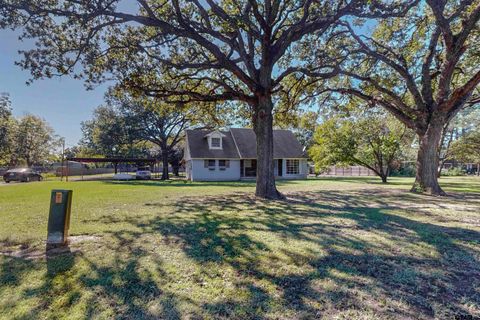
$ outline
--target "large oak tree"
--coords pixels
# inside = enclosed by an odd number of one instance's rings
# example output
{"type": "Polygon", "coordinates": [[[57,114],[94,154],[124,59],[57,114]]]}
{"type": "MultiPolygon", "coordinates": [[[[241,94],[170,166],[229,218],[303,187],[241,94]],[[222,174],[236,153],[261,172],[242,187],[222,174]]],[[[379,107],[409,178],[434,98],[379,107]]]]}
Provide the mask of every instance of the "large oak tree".
{"type": "Polygon", "coordinates": [[[139,95],[133,96],[126,91],[117,87],[110,90],[106,97],[108,105],[115,109],[127,129],[131,141],[140,142],[147,141],[158,147],[160,151],[160,157],[163,165],[162,180],[169,179],[169,175],[168,166],[171,159],[174,163],[178,162],[179,146],[184,137],[184,131],[189,128],[214,128],[222,123],[215,112],[216,109],[214,104],[207,104],[199,110],[190,104],[167,104],[160,99],[143,95],[139,95]]]}
{"type": "Polygon", "coordinates": [[[416,132],[419,142],[416,171],[416,179],[411,191],[419,191],[437,195],[445,194],[438,183],[437,172],[439,164],[439,147],[443,129],[456,115],[462,109],[477,102],[479,97],[476,91],[480,81],[480,68],[478,64],[479,40],[480,1],[466,0],[457,1],[437,0],[427,0],[403,17],[379,20],[372,35],[366,31],[360,32],[352,27],[349,22],[344,22],[346,39],[338,49],[349,53],[350,59],[342,64],[341,74],[346,77],[337,82],[334,91],[344,94],[348,94],[383,107],[416,132]]]}
{"type": "Polygon", "coordinates": [[[409,3],[373,0],[268,0],[264,1],[248,0],[136,0],[139,10],[125,9],[125,2],[117,0],[73,0],[55,1],[33,0],[5,0],[0,5],[0,12],[4,13],[4,25],[23,26],[27,37],[37,38],[37,49],[26,52],[21,66],[31,70],[34,77],[40,77],[71,73],[87,77],[88,81],[95,82],[111,78],[120,78],[128,85],[170,102],[187,101],[239,101],[249,106],[254,130],[257,138],[257,180],[256,195],[265,198],[277,198],[281,196],[276,188],[274,179],[272,122],[276,95],[289,77],[305,74],[316,77],[328,77],[335,74],[335,67],[329,64],[313,67],[296,59],[297,45],[309,37],[320,37],[335,26],[341,17],[385,17],[393,14],[402,15],[409,3]],[[168,76],[169,81],[154,82],[144,70],[168,76]],[[145,58],[154,61],[149,70],[145,70],[145,58]],[[138,61],[139,70],[134,72],[138,61]]]}

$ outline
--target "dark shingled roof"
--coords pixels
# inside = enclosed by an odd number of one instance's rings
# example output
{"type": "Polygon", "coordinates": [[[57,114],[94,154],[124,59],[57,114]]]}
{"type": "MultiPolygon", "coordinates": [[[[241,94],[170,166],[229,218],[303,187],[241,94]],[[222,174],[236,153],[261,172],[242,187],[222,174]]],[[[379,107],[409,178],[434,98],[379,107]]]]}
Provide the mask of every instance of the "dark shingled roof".
{"type": "Polygon", "coordinates": [[[186,132],[187,140],[189,145],[190,155],[191,158],[206,158],[213,159],[217,158],[228,159],[232,159],[239,158],[239,155],[231,134],[229,131],[222,131],[220,132],[226,136],[222,138],[222,149],[209,149],[208,141],[205,136],[212,131],[206,130],[187,130],[186,132]]]}
{"type": "MultiPolygon", "coordinates": [[[[205,135],[211,131],[201,130],[187,130],[187,136],[191,158],[241,158],[243,159],[256,158],[256,137],[253,129],[243,128],[231,128],[230,131],[221,131],[225,136],[223,139],[223,150],[210,150],[205,135]]],[[[274,158],[306,158],[301,145],[292,132],[288,130],[273,130],[274,146],[274,158]]]]}
{"type": "MultiPolygon", "coordinates": [[[[273,130],[273,140],[274,158],[304,158],[303,148],[292,132],[288,130],[273,130]]],[[[256,136],[253,129],[243,128],[232,128],[231,132],[239,150],[241,158],[257,158],[256,149],[256,136]]]]}

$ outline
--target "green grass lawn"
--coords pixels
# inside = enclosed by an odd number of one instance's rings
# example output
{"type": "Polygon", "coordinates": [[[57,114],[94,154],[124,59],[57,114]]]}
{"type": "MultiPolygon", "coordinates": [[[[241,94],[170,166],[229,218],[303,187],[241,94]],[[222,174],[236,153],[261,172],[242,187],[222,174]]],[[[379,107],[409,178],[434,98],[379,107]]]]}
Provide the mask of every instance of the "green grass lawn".
{"type": "Polygon", "coordinates": [[[394,177],[388,185],[383,185],[374,178],[327,178],[279,182],[279,189],[287,195],[286,201],[261,201],[253,197],[254,182],[215,183],[78,181],[69,183],[50,181],[40,183],[0,185],[0,319],[56,318],[81,319],[87,318],[246,319],[329,319],[452,318],[456,315],[480,316],[480,179],[475,177],[445,177],[440,182],[451,196],[443,198],[408,193],[412,179],[394,177]],[[44,252],[50,191],[56,188],[74,189],[74,193],[70,233],[72,237],[71,252],[46,258],[44,252]]]}

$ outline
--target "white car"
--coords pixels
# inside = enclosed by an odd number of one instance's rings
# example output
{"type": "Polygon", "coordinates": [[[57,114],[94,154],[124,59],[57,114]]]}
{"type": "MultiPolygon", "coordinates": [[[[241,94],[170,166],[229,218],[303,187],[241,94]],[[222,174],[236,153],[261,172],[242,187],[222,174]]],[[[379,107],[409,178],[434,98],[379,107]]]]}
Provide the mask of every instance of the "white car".
{"type": "Polygon", "coordinates": [[[138,168],[138,170],[136,172],[136,179],[139,180],[149,180],[152,178],[152,174],[149,168],[138,168]]]}
{"type": "Polygon", "coordinates": [[[117,173],[119,174],[115,174],[113,177],[114,180],[133,180],[135,177],[132,175],[125,173],[117,173]]]}

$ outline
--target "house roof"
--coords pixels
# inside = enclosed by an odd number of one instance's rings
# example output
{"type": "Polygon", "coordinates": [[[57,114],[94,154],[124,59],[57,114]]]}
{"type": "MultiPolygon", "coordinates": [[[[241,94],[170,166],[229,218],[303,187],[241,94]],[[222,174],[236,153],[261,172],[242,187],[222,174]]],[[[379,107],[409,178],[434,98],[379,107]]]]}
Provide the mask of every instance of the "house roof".
{"type": "Polygon", "coordinates": [[[208,143],[206,135],[212,131],[202,130],[186,130],[186,136],[191,158],[209,158],[213,159],[217,158],[228,159],[234,159],[239,158],[239,155],[231,134],[229,131],[220,131],[224,136],[222,142],[222,149],[210,149],[208,143]]]}
{"type": "MultiPolygon", "coordinates": [[[[209,149],[207,138],[205,136],[210,131],[202,130],[187,130],[186,134],[191,158],[220,158],[233,159],[237,158],[246,159],[256,158],[256,136],[253,129],[243,128],[231,128],[230,131],[221,131],[225,136],[222,141],[223,149],[209,149]]],[[[301,145],[292,132],[288,130],[273,130],[274,158],[306,158],[301,145]]]]}

